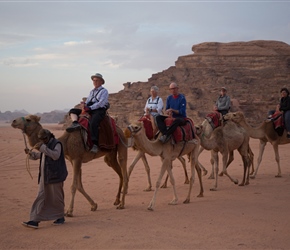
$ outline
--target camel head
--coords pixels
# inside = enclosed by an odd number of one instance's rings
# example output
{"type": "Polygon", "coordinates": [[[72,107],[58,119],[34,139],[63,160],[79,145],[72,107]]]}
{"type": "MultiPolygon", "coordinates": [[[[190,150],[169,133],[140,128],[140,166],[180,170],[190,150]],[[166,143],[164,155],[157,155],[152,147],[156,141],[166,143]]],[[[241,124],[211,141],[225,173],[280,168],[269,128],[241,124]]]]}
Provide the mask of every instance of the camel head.
{"type": "Polygon", "coordinates": [[[143,127],[141,122],[137,122],[139,123],[135,123],[128,125],[128,127],[124,130],[124,134],[126,138],[130,138],[134,136],[137,132],[139,132],[142,128],[143,127]]]}
{"type": "Polygon", "coordinates": [[[42,127],[39,122],[41,118],[35,115],[26,115],[28,116],[16,118],[12,121],[11,126],[14,128],[21,129],[24,133],[29,134],[36,131],[37,133],[42,127]]]}
{"type": "Polygon", "coordinates": [[[201,123],[200,125],[196,125],[195,127],[197,136],[199,137],[203,134],[204,130],[204,127],[201,123]]]}
{"type": "Polygon", "coordinates": [[[225,115],[224,114],[224,119],[226,120],[230,120],[238,124],[245,120],[245,118],[243,112],[239,111],[237,112],[230,112],[225,115]]]}

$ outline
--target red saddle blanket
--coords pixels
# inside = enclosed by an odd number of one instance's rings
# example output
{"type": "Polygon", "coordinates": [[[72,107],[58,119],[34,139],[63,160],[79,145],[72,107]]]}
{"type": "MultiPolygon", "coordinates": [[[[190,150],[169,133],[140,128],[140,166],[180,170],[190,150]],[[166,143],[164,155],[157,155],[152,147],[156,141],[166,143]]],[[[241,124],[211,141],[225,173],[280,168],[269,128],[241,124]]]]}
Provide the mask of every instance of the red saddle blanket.
{"type": "MultiPolygon", "coordinates": [[[[175,142],[176,143],[183,141],[189,141],[194,139],[195,129],[193,121],[189,118],[185,118],[186,122],[187,123],[183,126],[178,126],[176,130],[174,131],[172,135],[175,142]]],[[[171,124],[172,124],[175,119],[176,118],[171,118],[169,117],[165,119],[165,123],[168,128],[171,124]]]]}
{"type": "MultiPolygon", "coordinates": [[[[114,148],[119,142],[119,137],[116,128],[116,123],[114,119],[108,115],[106,115],[104,119],[101,122],[99,128],[95,128],[100,130],[99,133],[99,144],[98,146],[103,150],[110,150],[114,148]]],[[[93,144],[91,137],[90,127],[89,124],[91,116],[86,113],[82,113],[84,114],[81,114],[78,121],[82,127],[82,130],[81,130],[84,143],[86,149],[89,150],[92,148],[93,144]]]]}
{"type": "Polygon", "coordinates": [[[284,131],[284,124],[283,115],[280,111],[276,111],[272,116],[271,119],[273,123],[275,131],[277,132],[279,136],[282,136],[284,131]]]}
{"type": "Polygon", "coordinates": [[[220,126],[221,126],[221,113],[220,113],[216,111],[212,112],[206,115],[205,120],[206,118],[212,127],[214,129],[220,126]]]}
{"type": "Polygon", "coordinates": [[[152,140],[154,136],[153,133],[153,129],[151,121],[149,117],[145,115],[141,117],[138,121],[144,122],[143,123],[143,124],[147,138],[150,140],[152,140]]]}

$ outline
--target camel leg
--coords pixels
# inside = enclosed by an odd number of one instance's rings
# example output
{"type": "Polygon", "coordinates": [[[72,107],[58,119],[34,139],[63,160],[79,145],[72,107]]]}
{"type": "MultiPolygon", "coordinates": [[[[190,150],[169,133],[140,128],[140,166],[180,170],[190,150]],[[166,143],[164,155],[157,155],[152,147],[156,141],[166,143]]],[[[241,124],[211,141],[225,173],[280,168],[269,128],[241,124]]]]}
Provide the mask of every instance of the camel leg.
{"type": "Polygon", "coordinates": [[[170,182],[173,188],[173,198],[169,203],[169,205],[176,205],[178,200],[176,189],[175,182],[172,170],[172,163],[171,161],[171,166],[167,167],[167,171],[170,178],[170,182]]]}
{"type": "Polygon", "coordinates": [[[255,171],[254,166],[254,154],[252,150],[251,149],[250,145],[249,144],[248,151],[248,155],[249,159],[250,163],[249,161],[250,166],[248,167],[252,167],[251,170],[251,172],[249,172],[249,175],[252,175],[254,172],[255,171]]]}
{"type": "Polygon", "coordinates": [[[257,173],[262,160],[262,158],[266,144],[267,144],[267,141],[261,140],[260,138],[259,151],[259,155],[257,161],[257,166],[256,170],[252,176],[250,177],[253,179],[254,179],[257,173]]]}
{"type": "Polygon", "coordinates": [[[275,143],[272,145],[275,153],[275,159],[277,163],[278,169],[278,174],[274,177],[282,177],[281,172],[280,164],[280,160],[279,153],[278,144],[275,143]]]}
{"type": "Polygon", "coordinates": [[[248,185],[249,183],[249,172],[250,167],[249,163],[250,163],[248,156],[242,156],[243,163],[244,169],[243,179],[241,183],[238,185],[241,186],[248,185]],[[247,178],[247,182],[246,180],[247,178]]]}
{"type": "Polygon", "coordinates": [[[189,184],[189,179],[186,167],[186,163],[185,159],[181,156],[179,157],[178,158],[178,159],[181,163],[182,164],[185,176],[185,180],[184,184],[189,184]]]}
{"type": "Polygon", "coordinates": [[[71,193],[72,195],[69,207],[65,215],[69,217],[73,217],[74,197],[75,199],[76,190],[78,190],[81,194],[85,195],[84,196],[88,201],[91,205],[91,211],[95,211],[97,209],[97,205],[85,191],[83,187],[81,178],[82,173],[81,168],[81,161],[74,161],[72,162],[73,168],[73,180],[71,188],[71,193]]]}
{"type": "Polygon", "coordinates": [[[212,168],[212,170],[210,176],[209,175],[208,179],[215,179],[215,175],[217,176],[217,174],[215,174],[215,155],[214,157],[215,152],[214,154],[213,150],[211,150],[211,157],[210,161],[212,168]]]}
{"type": "Polygon", "coordinates": [[[136,156],[133,160],[129,168],[128,172],[129,178],[135,166],[140,159],[142,159],[143,163],[145,167],[145,170],[147,174],[148,183],[148,187],[143,191],[152,191],[152,186],[150,174],[150,168],[146,158],[145,153],[139,150],[137,155],[136,156]]]}
{"type": "Polygon", "coordinates": [[[237,179],[233,179],[227,172],[227,164],[228,160],[229,156],[228,158],[228,153],[223,153],[223,174],[225,174],[230,180],[236,184],[238,184],[238,180],[237,179]]]}
{"type": "Polygon", "coordinates": [[[169,160],[164,159],[162,162],[162,165],[160,173],[158,179],[156,183],[156,187],[154,193],[154,194],[151,201],[150,202],[147,209],[153,211],[155,206],[157,193],[160,186],[161,181],[163,176],[171,161],[169,160]]]}
{"type": "MultiPolygon", "coordinates": [[[[208,172],[200,162],[198,160],[198,164],[201,169],[202,169],[204,177],[206,175],[207,175],[208,172]]],[[[201,153],[204,149],[201,145],[199,151],[199,156],[201,153]]]]}
{"type": "Polygon", "coordinates": [[[123,209],[124,207],[124,199],[126,190],[127,189],[126,185],[127,184],[123,185],[124,183],[123,173],[121,168],[116,158],[117,151],[115,150],[106,155],[104,159],[108,166],[112,167],[113,170],[118,174],[119,178],[119,184],[118,191],[116,197],[116,201],[115,199],[114,205],[120,205],[116,208],[119,209],[123,209]],[[120,199],[123,186],[125,192],[122,193],[122,202],[120,199]]]}
{"type": "MultiPolygon", "coordinates": [[[[234,154],[232,150],[229,155],[229,158],[227,162],[226,168],[228,168],[228,167],[232,162],[234,159],[234,154]]],[[[223,172],[222,171],[219,175],[219,176],[223,176],[223,172]]]]}
{"type": "Polygon", "coordinates": [[[123,179],[122,177],[122,180],[123,188],[122,192],[121,203],[117,208],[118,209],[123,209],[125,206],[125,197],[128,192],[128,185],[129,179],[127,169],[128,150],[128,148],[122,144],[119,144],[117,147],[117,153],[119,165],[121,169],[123,179]]]}
{"type": "Polygon", "coordinates": [[[216,191],[217,189],[218,177],[219,165],[219,161],[218,152],[216,152],[212,150],[211,153],[213,155],[211,155],[214,160],[214,166],[216,178],[215,179],[215,183],[214,187],[209,190],[212,191],[216,191]]]}
{"type": "MultiPolygon", "coordinates": [[[[167,188],[167,184],[169,175],[167,173],[164,183],[159,187],[162,188],[167,188]]],[[[172,168],[172,167],[171,166],[171,168],[172,168]]]]}
{"type": "Polygon", "coordinates": [[[196,197],[203,197],[203,195],[204,189],[203,191],[202,177],[201,170],[199,166],[197,158],[199,154],[198,154],[191,156],[191,174],[189,190],[186,200],[182,203],[186,204],[190,202],[190,198],[191,192],[195,177],[195,170],[197,171],[200,185],[200,192],[198,196],[196,197]]]}

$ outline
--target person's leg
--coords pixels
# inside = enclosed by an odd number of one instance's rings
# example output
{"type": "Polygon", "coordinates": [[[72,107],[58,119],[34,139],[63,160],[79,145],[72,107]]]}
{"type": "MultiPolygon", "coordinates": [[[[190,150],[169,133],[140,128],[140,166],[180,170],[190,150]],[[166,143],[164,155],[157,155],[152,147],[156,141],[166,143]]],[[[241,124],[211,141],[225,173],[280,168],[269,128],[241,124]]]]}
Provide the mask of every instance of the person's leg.
{"type": "Polygon", "coordinates": [[[83,110],[74,108],[69,111],[69,115],[72,121],[72,124],[68,127],[66,129],[67,132],[72,132],[76,130],[80,129],[81,126],[80,125],[78,122],[78,118],[81,113],[81,111],[83,110]]]}
{"type": "Polygon", "coordinates": [[[167,135],[171,135],[176,129],[178,126],[182,126],[186,124],[186,122],[184,118],[175,118],[175,119],[168,129],[167,131],[167,135]]]}
{"type": "Polygon", "coordinates": [[[93,141],[94,145],[98,146],[99,134],[99,126],[100,122],[104,119],[106,112],[106,110],[104,109],[100,109],[92,111],[92,116],[90,122],[90,128],[92,143],[93,141]]]}
{"type": "Polygon", "coordinates": [[[166,120],[167,116],[159,115],[157,116],[156,117],[156,121],[158,129],[160,130],[163,135],[166,135],[167,133],[167,128],[165,122],[165,118],[166,120]]]}
{"type": "Polygon", "coordinates": [[[290,140],[290,110],[289,110],[285,112],[284,115],[284,121],[285,127],[287,131],[287,138],[289,138],[290,140]]]}

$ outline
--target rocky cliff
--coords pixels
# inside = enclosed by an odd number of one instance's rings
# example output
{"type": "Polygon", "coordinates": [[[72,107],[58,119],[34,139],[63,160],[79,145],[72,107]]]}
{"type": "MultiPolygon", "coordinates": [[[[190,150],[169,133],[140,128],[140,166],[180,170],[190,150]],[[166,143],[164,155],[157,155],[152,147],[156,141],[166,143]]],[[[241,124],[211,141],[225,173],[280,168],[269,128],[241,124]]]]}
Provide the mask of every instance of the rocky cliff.
{"type": "Polygon", "coordinates": [[[232,106],[231,111],[235,111],[240,110],[244,112],[249,124],[256,125],[260,124],[267,115],[268,110],[273,109],[279,101],[280,94],[279,92],[282,87],[286,87],[290,88],[290,46],[285,43],[277,41],[261,41],[221,43],[215,42],[209,42],[193,45],[192,48],[193,53],[189,55],[179,57],[173,66],[161,72],[152,75],[147,82],[130,82],[124,83],[124,89],[118,92],[110,95],[110,101],[111,107],[108,112],[113,116],[118,117],[118,125],[124,128],[128,122],[137,120],[143,113],[143,109],[146,101],[149,96],[150,87],[156,84],[159,88],[159,94],[165,102],[168,93],[169,95],[168,87],[171,81],[178,83],[181,93],[185,94],[188,103],[187,114],[197,123],[201,122],[204,118],[205,114],[211,111],[214,103],[218,96],[220,87],[225,86],[228,90],[228,94],[232,100],[232,106]]]}
{"type": "MultiPolygon", "coordinates": [[[[274,109],[279,102],[281,88],[286,87],[290,89],[290,45],[279,41],[270,41],[259,40],[247,42],[233,42],[229,43],[207,42],[191,46],[193,53],[189,55],[179,57],[173,66],[161,72],[152,75],[147,82],[128,82],[123,84],[124,89],[118,92],[110,95],[109,99],[111,106],[109,110],[110,115],[117,118],[117,123],[121,128],[125,128],[129,122],[136,121],[143,115],[143,111],[146,101],[150,94],[150,87],[154,85],[159,86],[159,96],[162,97],[164,102],[169,94],[168,87],[172,81],[178,83],[180,90],[187,98],[187,115],[197,123],[202,122],[206,114],[211,111],[215,102],[218,97],[220,88],[224,86],[227,90],[232,102],[231,107],[231,111],[243,111],[248,122],[254,126],[259,125],[266,118],[268,110],[274,109]]],[[[69,119],[66,115],[64,123],[64,128],[68,125],[69,119]]]]}

